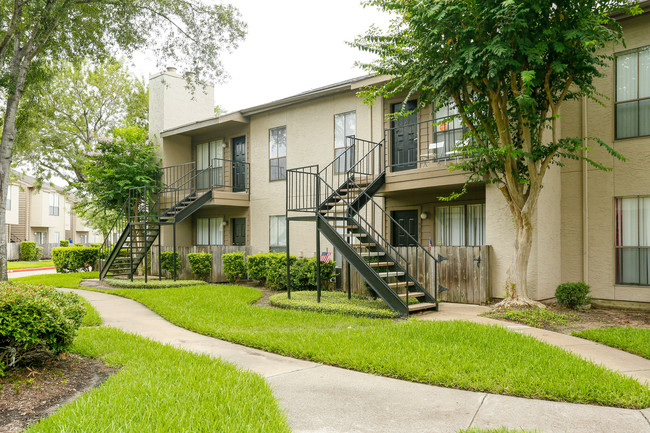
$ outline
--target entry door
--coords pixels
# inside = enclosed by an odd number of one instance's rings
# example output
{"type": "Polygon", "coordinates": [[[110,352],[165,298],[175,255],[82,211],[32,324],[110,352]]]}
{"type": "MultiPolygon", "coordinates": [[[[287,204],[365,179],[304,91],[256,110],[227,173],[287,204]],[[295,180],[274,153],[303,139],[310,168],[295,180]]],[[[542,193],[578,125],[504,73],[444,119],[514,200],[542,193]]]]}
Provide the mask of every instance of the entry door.
{"type": "Polygon", "coordinates": [[[236,246],[242,246],[246,244],[246,218],[233,218],[232,221],[233,245],[236,246]]]}
{"type": "MultiPolygon", "coordinates": [[[[393,171],[399,171],[413,169],[417,167],[417,112],[409,115],[392,121],[392,159],[393,171]]],[[[417,106],[417,101],[413,100],[406,103],[406,111],[413,111],[417,106]]],[[[391,113],[397,113],[401,111],[403,104],[392,104],[391,109],[391,113]]]]}
{"type": "Polygon", "coordinates": [[[245,136],[243,136],[232,139],[233,159],[233,192],[241,192],[246,191],[246,140],[245,136]]]}
{"type": "Polygon", "coordinates": [[[396,227],[396,223],[406,230],[413,238],[416,242],[418,238],[418,210],[404,210],[402,211],[394,211],[392,214],[394,220],[392,230],[393,245],[397,247],[411,246],[416,244],[403,230],[401,230],[396,227]]]}

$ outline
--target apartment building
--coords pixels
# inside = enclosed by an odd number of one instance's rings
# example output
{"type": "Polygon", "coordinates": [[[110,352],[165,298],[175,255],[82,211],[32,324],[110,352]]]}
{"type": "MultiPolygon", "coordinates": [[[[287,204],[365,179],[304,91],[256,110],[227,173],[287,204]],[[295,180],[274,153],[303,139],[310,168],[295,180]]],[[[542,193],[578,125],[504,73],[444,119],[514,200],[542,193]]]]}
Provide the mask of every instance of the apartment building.
{"type": "MultiPolygon", "coordinates": [[[[356,94],[364,87],[382,82],[386,77],[359,77],[261,105],[215,117],[212,87],[190,96],[181,75],[171,68],[150,79],[150,135],[160,144],[165,186],[176,195],[168,199],[157,225],[150,226],[146,241],[148,249],[161,231],[161,243],[166,246],[248,245],[253,253],[287,250],[299,256],[312,256],[333,250],[371,283],[400,293],[381,297],[405,300],[404,291],[420,290],[434,294],[424,300],[436,303],[439,275],[447,274],[471,280],[471,266],[486,267],[488,297],[503,297],[506,270],[513,257],[514,232],[510,214],[500,193],[491,185],[475,184],[457,201],[440,200],[464,185],[465,173],[449,170],[449,164],[459,157],[453,148],[464,131],[451,106],[437,111],[429,107],[398,121],[388,121],[386,115],[401,110],[404,98],[378,99],[369,107],[356,94]],[[435,269],[435,279],[418,268],[421,256],[433,260],[438,247],[462,248],[466,262],[440,262],[435,269]],[[377,264],[385,268],[383,272],[370,272],[377,264]],[[380,263],[366,263],[375,256],[380,263]]],[[[643,2],[644,15],[620,18],[627,46],[611,47],[615,59],[595,85],[609,100],[604,106],[588,100],[564,105],[558,132],[565,137],[599,137],[625,156],[626,162],[615,160],[594,143],[588,156],[614,168],[604,173],[580,161],[567,161],[564,167],[552,167],[546,176],[535,221],[535,235],[529,270],[529,293],[535,300],[551,299],[558,284],[569,281],[587,281],[597,302],[647,308],[650,304],[650,173],[647,167],[650,154],[650,2],[643,2]]],[[[125,237],[128,229],[118,225],[125,237]]]]}
{"type": "Polygon", "coordinates": [[[73,202],[68,199],[61,188],[50,185],[43,185],[38,191],[35,185],[37,180],[27,175],[14,172],[13,176],[15,180],[10,184],[9,189],[6,212],[6,226],[8,242],[35,241],[38,245],[57,244],[62,240],[71,240],[75,243],[87,244],[101,241],[101,234],[86,226],[84,222],[72,211],[73,202]]]}

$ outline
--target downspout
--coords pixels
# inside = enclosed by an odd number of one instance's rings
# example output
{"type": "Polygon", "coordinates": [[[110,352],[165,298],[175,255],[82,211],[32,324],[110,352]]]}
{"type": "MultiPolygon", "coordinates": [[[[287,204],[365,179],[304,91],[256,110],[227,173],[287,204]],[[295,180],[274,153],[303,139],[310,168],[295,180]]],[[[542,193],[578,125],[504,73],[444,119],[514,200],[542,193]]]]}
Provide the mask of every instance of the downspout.
{"type": "MultiPolygon", "coordinates": [[[[583,216],[582,227],[582,245],[583,259],[582,280],[589,285],[589,238],[588,240],[589,232],[588,226],[589,222],[588,193],[588,165],[585,158],[589,155],[586,149],[582,152],[582,212],[583,216]]],[[[582,128],[583,144],[585,148],[588,142],[587,109],[588,106],[586,97],[583,97],[582,106],[582,128]]]]}

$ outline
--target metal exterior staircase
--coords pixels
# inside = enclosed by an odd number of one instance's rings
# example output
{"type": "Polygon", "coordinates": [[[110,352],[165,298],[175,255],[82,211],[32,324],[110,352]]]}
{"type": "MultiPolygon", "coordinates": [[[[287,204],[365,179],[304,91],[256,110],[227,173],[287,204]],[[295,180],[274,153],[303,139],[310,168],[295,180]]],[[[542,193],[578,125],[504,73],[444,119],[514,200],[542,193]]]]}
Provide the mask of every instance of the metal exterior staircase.
{"type": "Polygon", "coordinates": [[[230,164],[234,167],[243,166],[246,176],[246,185],[242,192],[249,193],[248,180],[250,171],[247,163],[234,162],[215,158],[207,168],[200,170],[192,163],[163,168],[161,172],[159,186],[129,189],[128,197],[113,226],[100,249],[100,280],[110,274],[114,276],[125,276],[132,279],[142,262],[147,267],[147,254],[154,245],[157,239],[160,254],[160,234],[162,226],[168,225],[174,227],[187,218],[212,199],[212,188],[224,188],[222,176],[216,175],[223,172],[225,164],[230,164]]]}
{"type": "Polygon", "coordinates": [[[287,195],[287,217],[291,221],[290,212],[314,212],[318,232],[324,236],[359,273],[370,288],[396,312],[405,315],[420,311],[438,309],[437,266],[442,257],[435,258],[409,234],[407,230],[395,221],[373,197],[385,183],[385,172],[383,162],[383,143],[374,143],[348,136],[349,148],[321,171],[317,165],[288,170],[287,195]],[[389,226],[403,238],[408,239],[410,248],[400,248],[391,244],[387,231],[389,226]],[[353,155],[364,155],[352,165],[353,155]]]}

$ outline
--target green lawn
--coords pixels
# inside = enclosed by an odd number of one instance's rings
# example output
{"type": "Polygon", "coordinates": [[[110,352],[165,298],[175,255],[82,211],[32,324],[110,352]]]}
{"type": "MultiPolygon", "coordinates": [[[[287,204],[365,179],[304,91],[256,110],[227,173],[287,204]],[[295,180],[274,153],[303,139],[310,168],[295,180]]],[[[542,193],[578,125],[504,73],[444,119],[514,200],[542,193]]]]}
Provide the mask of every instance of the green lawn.
{"type": "Polygon", "coordinates": [[[11,279],[17,282],[29,284],[40,284],[49,285],[61,288],[78,288],[80,282],[84,279],[88,279],[99,278],[99,272],[83,272],[79,273],[63,273],[39,275],[35,275],[11,279]]]}
{"type": "Polygon", "coordinates": [[[51,260],[46,260],[42,261],[13,261],[7,262],[7,270],[33,268],[50,267],[54,266],[53,261],[51,260]]]}
{"type": "Polygon", "coordinates": [[[583,338],[591,340],[641,356],[650,360],[650,329],[625,327],[612,327],[610,328],[605,328],[574,332],[573,335],[583,338]]]}
{"type": "Polygon", "coordinates": [[[296,291],[291,293],[291,299],[288,299],[286,293],[279,293],[270,297],[271,304],[278,307],[310,311],[315,311],[327,313],[338,313],[361,317],[390,318],[396,318],[400,315],[391,310],[383,300],[372,300],[353,294],[351,299],[348,299],[347,294],[342,292],[333,292],[323,291],[320,304],[317,301],[317,295],[315,291],[296,291]]]}
{"type": "Polygon", "coordinates": [[[193,287],[150,290],[136,289],[120,289],[109,292],[139,301],[170,321],[180,326],[203,334],[284,355],[396,378],[455,388],[533,398],[634,408],[650,407],[650,390],[633,379],[586,361],[564,350],[500,327],[464,322],[432,322],[414,319],[396,321],[260,307],[251,304],[263,295],[260,291],[250,287],[210,285],[193,287]]]}
{"type": "Polygon", "coordinates": [[[239,370],[230,364],[202,355],[194,354],[167,346],[111,328],[82,328],[74,343],[73,351],[81,355],[100,358],[109,364],[123,367],[99,387],[87,393],[26,430],[30,433],[42,432],[57,433],[92,432],[96,433],[193,432],[289,432],[286,420],[264,379],[256,374],[239,370]]]}

